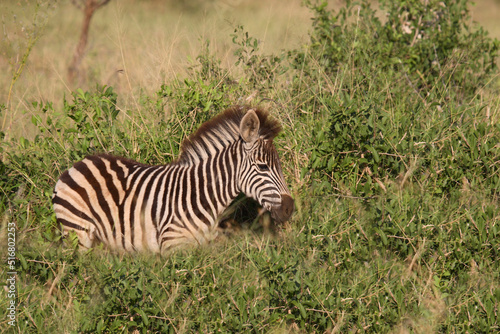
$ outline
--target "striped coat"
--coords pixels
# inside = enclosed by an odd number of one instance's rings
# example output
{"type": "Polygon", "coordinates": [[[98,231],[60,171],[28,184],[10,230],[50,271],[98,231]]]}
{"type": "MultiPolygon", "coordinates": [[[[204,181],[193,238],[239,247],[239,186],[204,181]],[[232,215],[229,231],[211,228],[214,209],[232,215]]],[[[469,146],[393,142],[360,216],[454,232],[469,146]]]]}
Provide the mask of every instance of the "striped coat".
{"type": "Polygon", "coordinates": [[[87,157],[62,174],[55,186],[53,204],[57,219],[62,226],[64,235],[74,230],[83,249],[90,248],[97,240],[117,251],[149,251],[161,254],[174,247],[189,244],[204,244],[214,239],[217,235],[218,218],[240,192],[257,200],[278,221],[287,221],[294,210],[294,203],[284,179],[278,155],[272,140],[280,131],[280,125],[270,118],[264,110],[247,107],[235,106],[202,125],[196,133],[183,142],[179,159],[167,165],[152,166],[141,164],[128,159],[106,155],[96,155],[87,157]]]}

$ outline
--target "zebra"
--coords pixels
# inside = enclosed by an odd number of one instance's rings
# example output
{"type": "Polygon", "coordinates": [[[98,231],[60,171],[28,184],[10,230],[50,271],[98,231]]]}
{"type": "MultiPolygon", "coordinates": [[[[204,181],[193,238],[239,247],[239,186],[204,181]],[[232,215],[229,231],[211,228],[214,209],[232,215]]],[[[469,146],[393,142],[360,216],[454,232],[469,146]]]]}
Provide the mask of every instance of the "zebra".
{"type": "Polygon", "coordinates": [[[266,110],[247,106],[233,106],[205,123],[192,135],[182,142],[179,157],[170,164],[154,166],[139,163],[126,158],[103,154],[88,156],[75,164],[61,175],[56,184],[52,198],[53,206],[57,221],[62,228],[63,237],[74,231],[77,235],[80,250],[92,249],[94,243],[100,241],[109,249],[121,252],[149,252],[163,254],[174,248],[209,243],[217,237],[218,218],[237,196],[241,193],[256,200],[278,223],[288,221],[296,208],[284,178],[278,154],[272,140],[282,130],[279,122],[271,118],[266,110]]]}

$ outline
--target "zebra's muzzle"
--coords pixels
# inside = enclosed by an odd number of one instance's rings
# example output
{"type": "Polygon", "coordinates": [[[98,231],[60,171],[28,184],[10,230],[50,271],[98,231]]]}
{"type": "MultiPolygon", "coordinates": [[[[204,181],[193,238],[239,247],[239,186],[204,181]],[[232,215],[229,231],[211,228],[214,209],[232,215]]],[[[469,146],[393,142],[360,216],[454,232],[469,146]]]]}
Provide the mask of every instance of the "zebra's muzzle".
{"type": "Polygon", "coordinates": [[[279,223],[282,223],[288,221],[292,215],[294,211],[294,201],[292,197],[284,193],[281,197],[281,205],[279,206],[274,207],[270,210],[272,218],[279,223]]]}

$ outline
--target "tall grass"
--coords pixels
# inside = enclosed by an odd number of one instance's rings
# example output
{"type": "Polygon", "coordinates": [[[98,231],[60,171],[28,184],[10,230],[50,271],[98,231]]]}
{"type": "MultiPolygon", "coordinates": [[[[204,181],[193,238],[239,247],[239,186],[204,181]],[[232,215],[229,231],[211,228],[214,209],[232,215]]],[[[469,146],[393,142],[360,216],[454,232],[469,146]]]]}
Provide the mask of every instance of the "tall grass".
{"type": "MultiPolygon", "coordinates": [[[[386,2],[390,14],[385,22],[366,0],[360,7],[348,3],[336,11],[317,2],[308,2],[309,15],[314,17],[310,40],[304,47],[289,47],[282,51],[265,49],[255,35],[237,24],[227,34],[225,54],[211,41],[203,46],[176,78],[159,79],[154,92],[146,90],[134,96],[132,104],[121,103],[122,89],[104,85],[71,92],[58,104],[47,101],[32,103],[34,136],[1,142],[0,179],[2,224],[17,224],[17,327],[10,328],[3,314],[9,299],[0,294],[0,328],[21,332],[276,332],[495,332],[500,326],[499,234],[500,132],[496,58],[498,43],[470,24],[467,7],[455,2],[444,11],[439,1],[411,5],[413,19],[401,20],[412,1],[386,2]],[[290,223],[269,230],[254,220],[252,203],[245,202],[232,208],[243,227],[237,232],[206,247],[183,250],[164,258],[148,255],[115,255],[99,247],[82,255],[69,245],[62,245],[49,200],[57,177],[74,162],[93,152],[108,152],[152,164],[167,163],[177,156],[181,141],[202,123],[233,103],[263,104],[283,123],[284,132],[276,140],[286,177],[298,207],[290,223]],[[426,23],[438,10],[442,21],[439,26],[426,23]],[[427,62],[429,47],[436,48],[437,57],[427,62]],[[423,32],[425,39],[403,33],[408,30],[423,32]],[[458,23],[459,30],[445,30],[449,22],[458,23]],[[443,37],[456,41],[450,45],[443,37]]],[[[130,90],[137,84],[130,74],[130,90]]]]}
{"type": "MultiPolygon", "coordinates": [[[[62,108],[62,97],[79,87],[85,90],[94,89],[95,83],[111,86],[119,93],[119,106],[126,109],[137,109],[141,92],[152,96],[164,82],[186,76],[189,67],[196,65],[196,57],[208,40],[212,50],[228,69],[234,65],[229,36],[239,23],[260,38],[261,46],[266,52],[275,52],[291,45],[295,47],[306,40],[310,14],[300,6],[300,1],[281,1],[269,3],[264,1],[231,1],[199,2],[195,9],[188,6],[176,5],[176,1],[149,1],[139,4],[134,1],[115,1],[99,10],[93,17],[89,35],[89,45],[82,66],[84,80],[80,86],[71,86],[67,79],[67,68],[78,40],[80,25],[83,15],[70,1],[56,2],[38,0],[43,7],[39,16],[47,19],[41,38],[34,45],[23,74],[19,79],[11,95],[12,105],[2,114],[12,125],[6,132],[8,136],[33,138],[35,130],[30,121],[31,115],[37,112],[31,105],[30,101],[52,102],[58,109],[62,108]]],[[[6,61],[0,61],[0,86],[9,87],[16,61],[22,57],[24,48],[30,38],[26,35],[33,20],[33,6],[22,1],[19,6],[14,2],[7,1],[1,4],[4,37],[2,43],[6,61]]],[[[0,101],[6,101],[8,90],[3,88],[0,92],[0,101]]],[[[41,28],[37,21],[37,29],[41,28]]]]}

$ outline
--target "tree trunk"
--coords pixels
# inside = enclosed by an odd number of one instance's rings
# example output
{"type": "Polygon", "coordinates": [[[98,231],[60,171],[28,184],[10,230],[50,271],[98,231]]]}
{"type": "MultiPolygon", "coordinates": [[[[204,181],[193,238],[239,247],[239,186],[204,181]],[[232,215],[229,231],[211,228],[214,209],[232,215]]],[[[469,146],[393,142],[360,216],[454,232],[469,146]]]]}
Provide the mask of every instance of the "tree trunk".
{"type": "Polygon", "coordinates": [[[78,81],[81,81],[80,69],[80,65],[86,50],[87,45],[88,41],[88,36],[90,24],[91,19],[95,11],[109,2],[111,0],[81,0],[85,1],[84,8],[84,16],[80,38],[71,63],[68,68],[68,79],[71,84],[75,84],[76,79],[78,78],[78,81]]]}

